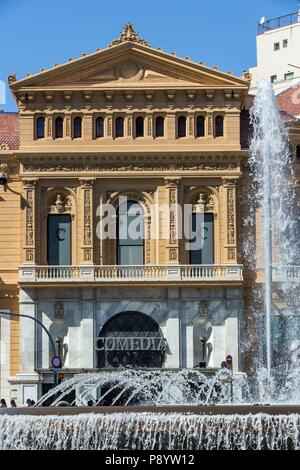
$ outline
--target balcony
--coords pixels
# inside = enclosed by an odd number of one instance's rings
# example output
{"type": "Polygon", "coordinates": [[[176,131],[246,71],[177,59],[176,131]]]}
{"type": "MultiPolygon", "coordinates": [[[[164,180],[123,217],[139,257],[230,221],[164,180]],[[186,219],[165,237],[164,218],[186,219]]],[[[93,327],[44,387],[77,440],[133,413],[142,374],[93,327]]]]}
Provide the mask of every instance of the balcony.
{"type": "Polygon", "coordinates": [[[294,266],[273,266],[273,281],[276,282],[280,282],[284,283],[287,282],[292,283],[296,282],[300,283],[300,266],[294,266]]]}
{"type": "Polygon", "coordinates": [[[20,284],[60,284],[82,283],[105,284],[162,283],[193,283],[202,282],[214,284],[219,283],[241,283],[243,280],[243,269],[242,265],[230,264],[222,264],[218,265],[140,265],[120,266],[116,265],[88,266],[21,266],[19,269],[19,280],[20,284]]]}

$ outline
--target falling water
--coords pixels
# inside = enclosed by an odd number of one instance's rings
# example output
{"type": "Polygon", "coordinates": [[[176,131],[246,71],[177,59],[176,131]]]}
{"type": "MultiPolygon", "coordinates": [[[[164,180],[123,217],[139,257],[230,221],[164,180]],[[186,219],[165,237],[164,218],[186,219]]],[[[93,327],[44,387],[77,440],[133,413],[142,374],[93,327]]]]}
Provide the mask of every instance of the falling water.
{"type": "Polygon", "coordinates": [[[265,449],[272,450],[281,449],[300,450],[299,434],[300,424],[299,414],[277,415],[258,414],[240,415],[211,415],[151,413],[114,413],[112,414],[85,414],[73,416],[0,416],[0,450],[67,450],[71,449],[82,450],[195,450],[258,450],[265,449]]]}
{"type": "Polygon", "coordinates": [[[280,118],[276,102],[270,83],[263,79],[259,84],[252,111],[253,136],[250,148],[250,165],[252,169],[253,185],[253,197],[262,210],[262,254],[264,266],[264,293],[265,327],[266,360],[267,372],[269,379],[271,375],[272,357],[272,334],[271,330],[272,308],[272,274],[274,259],[279,270],[283,271],[284,267],[290,265],[293,257],[293,244],[291,239],[293,220],[290,216],[293,202],[293,196],[291,188],[287,181],[292,175],[291,162],[289,150],[287,143],[287,132],[280,118]],[[276,240],[276,251],[273,252],[274,240],[276,240]]]}

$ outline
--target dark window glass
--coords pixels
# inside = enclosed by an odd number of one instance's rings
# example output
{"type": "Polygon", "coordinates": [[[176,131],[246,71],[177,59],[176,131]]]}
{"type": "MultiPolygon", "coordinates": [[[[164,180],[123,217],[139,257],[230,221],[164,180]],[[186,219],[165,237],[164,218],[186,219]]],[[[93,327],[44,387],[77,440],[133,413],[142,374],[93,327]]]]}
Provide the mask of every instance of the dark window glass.
{"type": "Polygon", "coordinates": [[[164,135],[164,118],[161,116],[157,116],[155,122],[155,136],[158,137],[163,137],[164,135]]]}
{"type": "Polygon", "coordinates": [[[143,210],[140,204],[134,201],[128,201],[121,205],[118,210],[118,229],[117,234],[118,238],[117,243],[118,250],[117,255],[119,265],[142,265],[144,262],[144,223],[143,210]]]}
{"type": "Polygon", "coordinates": [[[204,137],[205,135],[205,118],[202,116],[198,116],[196,122],[196,136],[199,137],[204,137]]]}
{"type": "Polygon", "coordinates": [[[116,118],[115,125],[115,136],[118,137],[123,137],[124,135],[124,121],[123,117],[120,116],[116,118]]]}
{"type": "Polygon", "coordinates": [[[48,260],[49,265],[71,265],[71,219],[70,215],[48,215],[48,238],[47,242],[48,260]]]}
{"type": "Polygon", "coordinates": [[[36,135],[37,139],[44,138],[45,136],[45,119],[43,117],[39,117],[37,120],[36,125],[36,135]]]}
{"type": "Polygon", "coordinates": [[[57,117],[55,121],[55,138],[62,138],[63,136],[63,118],[59,117],[57,117]]]}
{"type": "Polygon", "coordinates": [[[76,117],[74,120],[74,138],[81,138],[82,134],[82,121],[81,117],[76,117]]]}
{"type": "Polygon", "coordinates": [[[297,145],[296,150],[296,159],[300,161],[300,145],[297,145]]]}
{"type": "Polygon", "coordinates": [[[96,138],[104,137],[104,120],[101,116],[96,119],[96,138]]]}
{"type": "Polygon", "coordinates": [[[190,254],[190,264],[214,264],[214,239],[213,218],[213,214],[209,213],[202,214],[198,213],[192,213],[192,230],[195,235],[190,241],[191,245],[190,254]]]}
{"type": "Polygon", "coordinates": [[[138,137],[143,137],[144,135],[144,118],[140,116],[136,118],[135,125],[135,136],[138,137]]]}
{"type": "Polygon", "coordinates": [[[186,117],[184,116],[179,116],[178,121],[178,137],[181,138],[186,136],[186,117]]]}
{"type": "Polygon", "coordinates": [[[224,120],[222,116],[217,116],[215,119],[215,137],[220,137],[224,135],[224,120]]]}

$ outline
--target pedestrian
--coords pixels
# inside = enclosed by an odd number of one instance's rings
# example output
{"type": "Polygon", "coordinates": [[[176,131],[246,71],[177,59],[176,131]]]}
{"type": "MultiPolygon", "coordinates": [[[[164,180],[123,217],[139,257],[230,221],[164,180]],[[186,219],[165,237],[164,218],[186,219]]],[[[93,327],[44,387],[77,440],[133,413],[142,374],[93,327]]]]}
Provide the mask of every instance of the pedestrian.
{"type": "Polygon", "coordinates": [[[2,398],[0,401],[0,407],[3,408],[7,408],[7,405],[5,399],[2,398]]]}
{"type": "Polygon", "coordinates": [[[17,406],[16,402],[13,398],[10,402],[11,407],[17,407],[17,406]]]}
{"type": "Polygon", "coordinates": [[[30,407],[32,406],[32,400],[28,398],[26,401],[27,406],[30,407]]]}

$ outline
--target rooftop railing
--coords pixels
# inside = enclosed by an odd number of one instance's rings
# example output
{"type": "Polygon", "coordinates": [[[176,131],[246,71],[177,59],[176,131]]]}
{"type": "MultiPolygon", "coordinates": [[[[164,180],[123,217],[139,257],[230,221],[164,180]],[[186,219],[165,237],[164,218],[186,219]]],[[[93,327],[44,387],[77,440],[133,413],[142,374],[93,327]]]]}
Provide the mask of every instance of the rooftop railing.
{"type": "Polygon", "coordinates": [[[264,34],[266,32],[276,29],[294,24],[300,22],[300,10],[297,12],[293,13],[275,18],[259,23],[258,24],[258,35],[264,34]]]}

